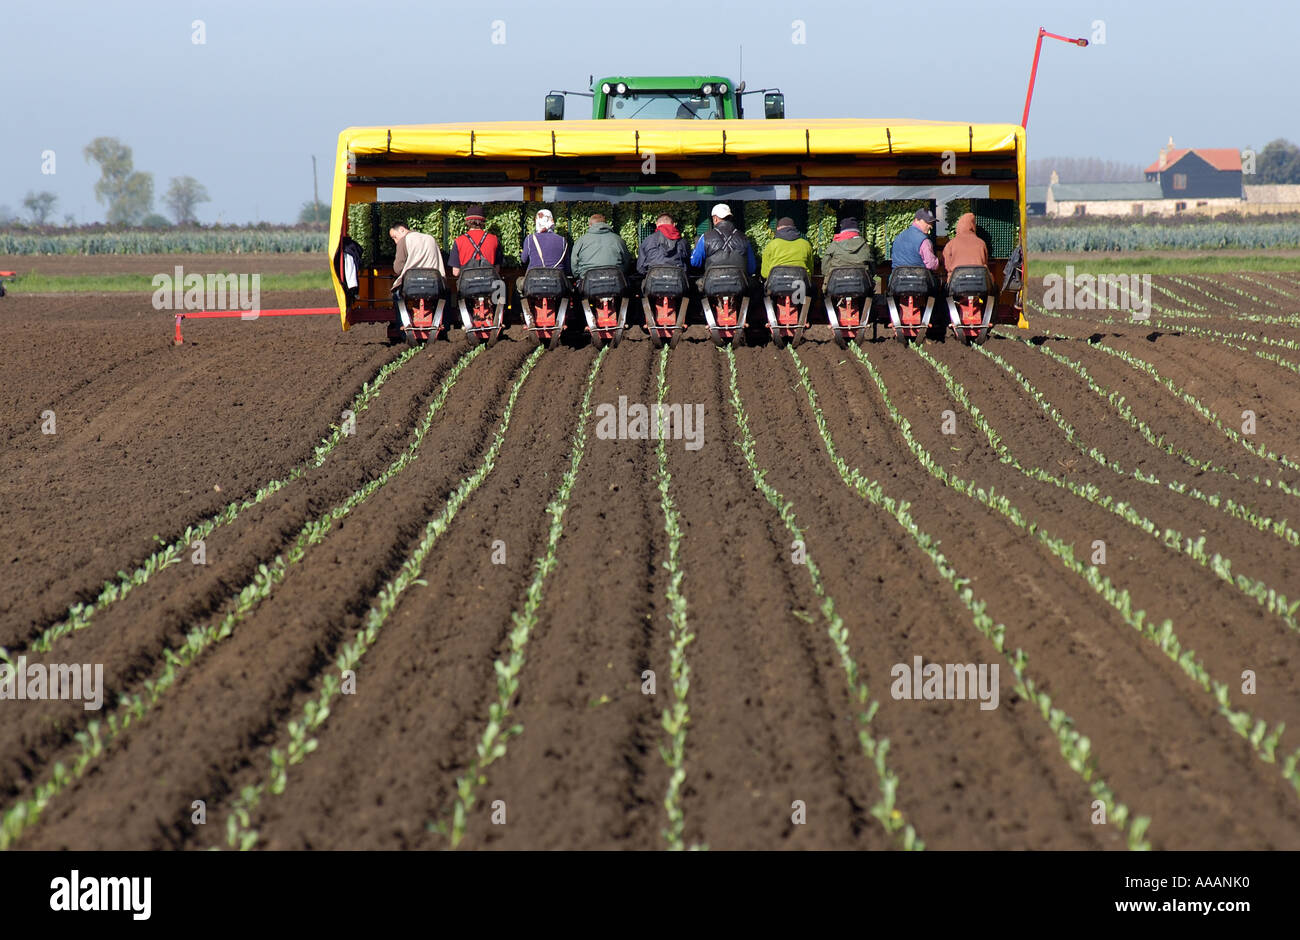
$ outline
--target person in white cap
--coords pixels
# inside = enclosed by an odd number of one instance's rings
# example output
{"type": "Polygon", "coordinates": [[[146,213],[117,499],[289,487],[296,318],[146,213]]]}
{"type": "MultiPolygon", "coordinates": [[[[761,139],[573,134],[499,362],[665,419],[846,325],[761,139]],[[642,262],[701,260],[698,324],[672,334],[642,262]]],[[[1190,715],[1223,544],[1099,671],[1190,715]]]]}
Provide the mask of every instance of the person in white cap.
{"type": "Polygon", "coordinates": [[[741,267],[752,277],[758,271],[758,263],[752,245],[744,234],[736,225],[729,206],[725,204],[716,204],[711,211],[713,227],[699,238],[690,259],[692,268],[708,268],[718,264],[741,267]]]}

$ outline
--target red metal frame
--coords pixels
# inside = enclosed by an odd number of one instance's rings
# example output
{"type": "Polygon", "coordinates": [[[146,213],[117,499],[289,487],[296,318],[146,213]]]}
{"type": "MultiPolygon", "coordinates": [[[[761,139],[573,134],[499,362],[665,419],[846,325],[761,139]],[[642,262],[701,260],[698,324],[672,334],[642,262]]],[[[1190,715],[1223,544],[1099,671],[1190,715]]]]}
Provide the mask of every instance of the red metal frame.
{"type": "Polygon", "coordinates": [[[1084,47],[1088,46],[1088,40],[1081,38],[1072,38],[1048,32],[1044,28],[1040,27],[1037,38],[1022,120],[1022,128],[1027,129],[1027,124],[1041,50],[1043,38],[1051,38],[1084,47]]]}

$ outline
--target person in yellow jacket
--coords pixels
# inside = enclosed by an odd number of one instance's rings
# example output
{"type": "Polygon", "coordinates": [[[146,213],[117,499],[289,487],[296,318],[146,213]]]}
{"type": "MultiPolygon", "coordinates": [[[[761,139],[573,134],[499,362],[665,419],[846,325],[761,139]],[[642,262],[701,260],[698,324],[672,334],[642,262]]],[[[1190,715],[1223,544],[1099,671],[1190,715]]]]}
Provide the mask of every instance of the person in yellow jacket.
{"type": "Polygon", "coordinates": [[[775,235],[765,246],[762,254],[761,271],[762,277],[767,278],[774,267],[783,266],[801,266],[806,270],[811,278],[814,255],[812,244],[800,234],[791,218],[783,217],[778,220],[775,235]]]}

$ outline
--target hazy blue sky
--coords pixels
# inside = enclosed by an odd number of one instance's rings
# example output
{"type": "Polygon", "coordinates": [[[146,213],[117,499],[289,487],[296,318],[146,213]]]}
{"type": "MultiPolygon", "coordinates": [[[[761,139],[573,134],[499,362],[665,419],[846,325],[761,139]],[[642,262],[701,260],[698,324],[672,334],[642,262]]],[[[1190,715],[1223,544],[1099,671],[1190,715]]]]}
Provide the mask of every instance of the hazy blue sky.
{"type": "MultiPolygon", "coordinates": [[[[744,78],[752,88],[776,84],[786,93],[787,117],[905,117],[985,122],[1019,121],[1037,28],[1091,38],[1096,20],[1104,21],[1105,42],[1085,49],[1046,41],[1029,129],[1029,156],[1091,156],[1147,164],[1171,135],[1179,146],[1259,148],[1274,137],[1300,138],[1300,91],[1294,51],[1300,8],[1293,0],[1236,5],[1195,0],[1000,0],[996,2],[758,2],[749,4],[484,0],[444,3],[397,0],[124,0],[118,3],[5,0],[0,18],[0,141],[0,203],[17,212],[26,191],[48,189],[59,195],[58,217],[71,212],[80,223],[105,217],[92,192],[97,173],[81,152],[96,135],[116,136],[133,148],[136,168],[155,174],[155,210],[171,176],[192,175],[204,183],[213,199],[198,210],[203,222],[290,221],[312,193],[311,156],[318,156],[322,192],[327,194],[337,133],[346,126],[539,118],[549,88],[586,89],[588,74],[737,73],[744,48],[744,78]],[[56,174],[42,175],[42,151],[56,153],[56,174]],[[206,44],[193,44],[191,22],[204,21],[206,44]],[[491,42],[496,19],[505,23],[505,44],[491,42]],[[806,43],[792,43],[795,20],[803,21],[806,43]]],[[[569,99],[570,117],[585,117],[585,99],[569,99]]]]}

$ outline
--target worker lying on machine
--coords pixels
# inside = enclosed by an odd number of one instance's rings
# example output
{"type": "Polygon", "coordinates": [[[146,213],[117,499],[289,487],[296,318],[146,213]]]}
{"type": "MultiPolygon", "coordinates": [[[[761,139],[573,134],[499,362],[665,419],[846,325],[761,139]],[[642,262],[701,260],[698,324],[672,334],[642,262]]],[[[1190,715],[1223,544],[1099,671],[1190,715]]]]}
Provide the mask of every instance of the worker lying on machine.
{"type": "Polygon", "coordinates": [[[398,223],[391,228],[389,233],[397,245],[393,266],[396,277],[392,289],[395,312],[395,322],[398,327],[410,326],[410,320],[401,293],[403,277],[407,271],[419,268],[430,268],[436,270],[445,277],[445,267],[441,250],[435,237],[429,234],[412,231],[405,223],[398,223]]]}
{"type": "Polygon", "coordinates": [[[769,240],[762,253],[761,277],[767,278],[774,267],[785,266],[802,266],[811,278],[814,255],[812,244],[799,232],[791,217],[783,217],[778,220],[774,237],[769,240]]]}

